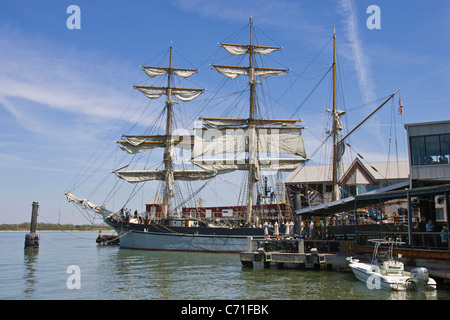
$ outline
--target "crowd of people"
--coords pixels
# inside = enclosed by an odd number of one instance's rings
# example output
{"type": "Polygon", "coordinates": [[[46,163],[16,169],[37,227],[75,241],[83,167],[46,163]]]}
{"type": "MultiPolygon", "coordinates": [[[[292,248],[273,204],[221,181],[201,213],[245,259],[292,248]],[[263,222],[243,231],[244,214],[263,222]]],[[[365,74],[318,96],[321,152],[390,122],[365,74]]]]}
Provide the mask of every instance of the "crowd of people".
{"type": "Polygon", "coordinates": [[[121,220],[125,222],[131,222],[131,219],[137,219],[133,222],[136,222],[140,224],[145,223],[143,224],[148,224],[149,218],[149,213],[146,211],[143,215],[139,214],[137,210],[136,209],[132,215],[131,210],[131,209],[123,207],[119,212],[121,220]]]}

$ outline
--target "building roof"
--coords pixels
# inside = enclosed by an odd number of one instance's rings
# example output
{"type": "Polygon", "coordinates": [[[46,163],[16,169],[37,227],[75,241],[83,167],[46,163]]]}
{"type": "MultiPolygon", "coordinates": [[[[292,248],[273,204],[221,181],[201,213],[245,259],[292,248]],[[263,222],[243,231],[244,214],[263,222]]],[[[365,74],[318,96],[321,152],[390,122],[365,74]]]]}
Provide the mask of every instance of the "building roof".
{"type": "MultiPolygon", "coordinates": [[[[363,163],[357,158],[350,164],[342,164],[341,167],[339,181],[346,179],[345,183],[350,185],[361,184],[371,184],[371,180],[375,181],[386,180],[401,180],[408,179],[409,175],[409,161],[387,162],[381,162],[363,163]]],[[[310,183],[331,182],[332,173],[331,172],[331,165],[312,165],[298,168],[291,173],[286,180],[286,184],[299,184],[310,183]]]]}
{"type": "Polygon", "coordinates": [[[450,120],[443,120],[441,121],[424,122],[416,123],[410,123],[404,124],[405,129],[406,128],[412,126],[428,126],[437,125],[446,124],[450,124],[450,120]]]}
{"type": "Polygon", "coordinates": [[[401,183],[371,192],[345,198],[331,202],[301,209],[295,211],[296,215],[317,216],[327,216],[332,214],[356,209],[355,208],[355,200],[357,205],[362,206],[381,201],[387,201],[395,199],[407,198],[408,194],[412,197],[416,196],[431,195],[444,194],[450,192],[450,184],[438,185],[412,189],[408,189],[408,182],[401,182],[401,183]]]}

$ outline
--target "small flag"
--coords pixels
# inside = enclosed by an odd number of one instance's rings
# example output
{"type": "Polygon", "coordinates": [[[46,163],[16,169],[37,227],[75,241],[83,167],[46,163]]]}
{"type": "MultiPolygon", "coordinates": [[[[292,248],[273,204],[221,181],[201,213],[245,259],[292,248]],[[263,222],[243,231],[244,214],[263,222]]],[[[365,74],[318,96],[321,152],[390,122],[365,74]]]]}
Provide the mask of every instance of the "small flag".
{"type": "Polygon", "coordinates": [[[403,105],[401,99],[399,99],[399,104],[398,111],[399,115],[402,115],[403,111],[403,105]]]}

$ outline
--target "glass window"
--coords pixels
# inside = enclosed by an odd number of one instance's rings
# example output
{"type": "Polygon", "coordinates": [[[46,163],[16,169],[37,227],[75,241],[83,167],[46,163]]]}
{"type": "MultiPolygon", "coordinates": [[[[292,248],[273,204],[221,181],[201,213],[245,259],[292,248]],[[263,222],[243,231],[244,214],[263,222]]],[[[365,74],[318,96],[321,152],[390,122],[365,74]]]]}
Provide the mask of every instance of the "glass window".
{"type": "Polygon", "coordinates": [[[419,136],[417,137],[412,137],[410,138],[411,150],[411,157],[412,165],[420,165],[425,164],[426,157],[425,156],[425,143],[424,138],[423,136],[419,136]]]}
{"type": "Polygon", "coordinates": [[[440,163],[449,163],[450,155],[450,134],[443,134],[445,135],[440,135],[440,139],[441,155],[440,160],[439,158],[440,163]]]}
{"type": "Polygon", "coordinates": [[[411,165],[449,164],[450,154],[450,134],[443,134],[439,135],[419,136],[410,138],[411,150],[411,165]]]}
{"type": "Polygon", "coordinates": [[[426,160],[426,164],[435,164],[439,163],[440,151],[439,135],[432,135],[428,136],[425,136],[426,154],[427,156],[426,160]]]}

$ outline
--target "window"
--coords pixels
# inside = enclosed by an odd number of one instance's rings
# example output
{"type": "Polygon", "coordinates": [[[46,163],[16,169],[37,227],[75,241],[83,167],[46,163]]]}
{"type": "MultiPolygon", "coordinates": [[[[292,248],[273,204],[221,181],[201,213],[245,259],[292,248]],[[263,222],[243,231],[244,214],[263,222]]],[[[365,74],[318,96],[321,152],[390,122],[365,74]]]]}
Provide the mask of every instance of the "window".
{"type": "Polygon", "coordinates": [[[426,156],[427,154],[426,163],[427,164],[432,164],[439,163],[440,151],[439,135],[433,135],[431,136],[425,136],[426,156]]]}
{"type": "Polygon", "coordinates": [[[411,163],[413,166],[418,165],[443,164],[449,163],[448,160],[450,156],[450,134],[444,134],[440,135],[418,136],[410,138],[411,152],[411,163]]]}
{"type": "Polygon", "coordinates": [[[425,158],[426,160],[425,153],[425,141],[423,136],[419,136],[421,137],[412,137],[410,138],[411,148],[411,157],[412,165],[420,165],[425,164],[425,158]]]}
{"type": "Polygon", "coordinates": [[[232,217],[233,215],[233,209],[222,209],[222,217],[232,217]]]}
{"type": "Polygon", "coordinates": [[[444,135],[440,135],[440,139],[441,155],[440,162],[443,163],[449,163],[450,155],[450,134],[442,134],[444,135]]]}

